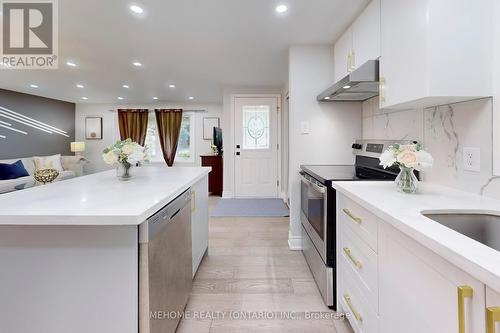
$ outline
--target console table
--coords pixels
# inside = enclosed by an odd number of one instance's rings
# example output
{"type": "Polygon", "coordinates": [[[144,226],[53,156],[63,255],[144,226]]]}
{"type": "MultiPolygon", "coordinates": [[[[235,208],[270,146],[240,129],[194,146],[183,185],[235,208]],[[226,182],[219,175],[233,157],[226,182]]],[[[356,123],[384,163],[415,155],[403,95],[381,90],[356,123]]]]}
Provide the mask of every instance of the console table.
{"type": "Polygon", "coordinates": [[[209,186],[209,192],[216,195],[222,196],[223,186],[223,155],[201,155],[201,162],[202,166],[207,167],[211,167],[212,169],[210,173],[208,178],[209,186]]]}

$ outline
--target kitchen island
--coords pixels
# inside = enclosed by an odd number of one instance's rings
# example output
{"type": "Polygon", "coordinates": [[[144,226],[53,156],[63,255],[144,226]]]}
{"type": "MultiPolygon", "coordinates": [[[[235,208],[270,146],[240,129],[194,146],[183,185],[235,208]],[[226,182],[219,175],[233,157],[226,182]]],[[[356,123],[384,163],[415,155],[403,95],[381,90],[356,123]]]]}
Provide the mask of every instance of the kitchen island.
{"type": "Polygon", "coordinates": [[[171,168],[156,166],[146,166],[134,170],[136,178],[125,182],[117,180],[113,170],[6,194],[0,196],[0,324],[0,331],[12,333],[29,332],[121,332],[138,332],[139,322],[139,258],[140,228],[146,220],[189,189],[193,191],[192,206],[193,274],[206,251],[208,234],[207,177],[210,169],[193,167],[171,168]]]}

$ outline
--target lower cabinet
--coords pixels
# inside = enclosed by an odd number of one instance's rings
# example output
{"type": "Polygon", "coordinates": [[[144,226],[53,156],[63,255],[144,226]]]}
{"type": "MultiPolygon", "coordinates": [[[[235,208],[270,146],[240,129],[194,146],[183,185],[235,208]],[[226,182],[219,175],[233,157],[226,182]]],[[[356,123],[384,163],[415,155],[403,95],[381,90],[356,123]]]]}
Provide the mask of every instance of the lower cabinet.
{"type": "Polygon", "coordinates": [[[346,314],[355,333],[500,333],[500,294],[483,283],[433,252],[415,240],[396,229],[390,224],[376,217],[373,213],[344,196],[338,195],[337,203],[338,239],[338,305],[346,314]]]}
{"type": "Polygon", "coordinates": [[[387,333],[478,333],[485,332],[485,288],[483,284],[401,233],[387,225],[380,228],[379,254],[380,332],[387,333]]]}
{"type": "Polygon", "coordinates": [[[192,224],[191,228],[192,232],[192,245],[193,267],[193,278],[196,273],[201,262],[208,248],[208,224],[209,220],[208,211],[208,177],[206,176],[191,187],[192,195],[192,199],[191,203],[192,207],[192,216],[191,218],[192,224]]]}

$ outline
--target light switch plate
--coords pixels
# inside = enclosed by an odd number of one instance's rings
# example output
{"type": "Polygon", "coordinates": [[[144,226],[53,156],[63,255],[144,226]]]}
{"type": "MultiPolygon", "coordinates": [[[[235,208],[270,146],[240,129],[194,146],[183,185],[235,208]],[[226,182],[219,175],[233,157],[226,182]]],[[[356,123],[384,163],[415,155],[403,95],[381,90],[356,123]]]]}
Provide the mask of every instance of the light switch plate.
{"type": "Polygon", "coordinates": [[[476,172],[480,172],[480,150],[479,148],[469,147],[464,147],[463,150],[463,166],[464,170],[476,172]]]}
{"type": "Polygon", "coordinates": [[[301,134],[309,134],[310,132],[310,125],[308,121],[304,121],[300,123],[300,126],[301,134]]]}

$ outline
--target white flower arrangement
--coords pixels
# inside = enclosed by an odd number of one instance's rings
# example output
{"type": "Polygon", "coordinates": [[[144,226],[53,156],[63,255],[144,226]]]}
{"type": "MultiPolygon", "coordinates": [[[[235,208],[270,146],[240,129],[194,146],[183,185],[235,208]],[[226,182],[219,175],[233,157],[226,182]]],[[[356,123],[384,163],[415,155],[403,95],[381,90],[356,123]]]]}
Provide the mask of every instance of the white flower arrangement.
{"type": "Polygon", "coordinates": [[[104,149],[102,155],[104,162],[110,165],[125,164],[134,165],[141,164],[149,161],[147,147],[143,147],[129,138],[122,141],[118,141],[114,144],[104,149]]]}
{"type": "Polygon", "coordinates": [[[406,168],[411,168],[420,171],[425,168],[431,167],[434,161],[433,157],[427,152],[423,150],[421,144],[414,144],[406,145],[394,144],[381,154],[380,158],[380,164],[385,168],[395,165],[406,168]]]}

